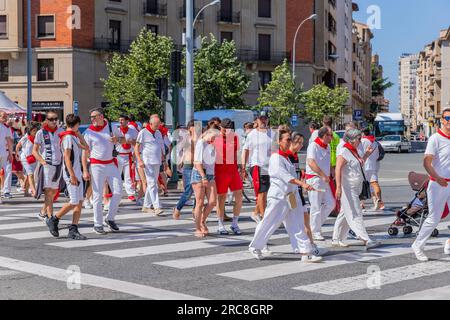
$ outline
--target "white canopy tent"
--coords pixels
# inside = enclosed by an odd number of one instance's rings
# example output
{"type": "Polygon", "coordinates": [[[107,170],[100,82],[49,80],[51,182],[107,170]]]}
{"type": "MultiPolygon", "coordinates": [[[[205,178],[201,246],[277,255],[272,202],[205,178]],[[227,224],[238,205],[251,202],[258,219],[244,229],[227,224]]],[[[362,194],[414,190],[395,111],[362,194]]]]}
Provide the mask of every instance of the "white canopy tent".
{"type": "Polygon", "coordinates": [[[26,109],[17,104],[7,97],[6,94],[2,91],[0,91],[0,110],[1,112],[5,112],[9,114],[18,114],[27,113],[26,109]]]}

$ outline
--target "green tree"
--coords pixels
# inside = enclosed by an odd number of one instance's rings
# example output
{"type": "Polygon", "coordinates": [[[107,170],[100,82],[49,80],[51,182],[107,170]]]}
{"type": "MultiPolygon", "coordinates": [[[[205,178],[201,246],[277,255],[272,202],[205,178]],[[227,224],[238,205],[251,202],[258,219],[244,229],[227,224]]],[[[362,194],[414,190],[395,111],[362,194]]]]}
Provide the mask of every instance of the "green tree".
{"type": "Polygon", "coordinates": [[[236,53],[236,46],[234,41],[220,43],[211,33],[209,41],[206,37],[202,39],[202,47],[197,52],[195,56],[194,68],[195,107],[195,111],[212,109],[216,107],[237,108],[243,107],[245,104],[242,96],[247,90],[250,84],[250,77],[245,73],[243,65],[238,59],[236,53]]]}
{"type": "Polygon", "coordinates": [[[332,89],[322,83],[303,93],[301,97],[301,100],[304,106],[301,115],[307,119],[305,120],[321,123],[324,115],[328,115],[335,118],[339,116],[344,106],[349,98],[349,93],[347,88],[343,87],[337,87],[332,89]]]}
{"type": "Polygon", "coordinates": [[[270,110],[271,124],[276,125],[285,124],[289,124],[292,116],[299,112],[299,108],[301,93],[301,89],[297,87],[293,79],[287,60],[285,60],[282,64],[276,67],[272,74],[272,80],[265,88],[260,89],[260,96],[258,99],[260,110],[267,107],[270,110]]]}
{"type": "Polygon", "coordinates": [[[389,78],[383,78],[381,72],[381,70],[375,65],[377,64],[372,64],[371,68],[372,72],[372,96],[374,97],[379,96],[383,96],[385,91],[390,88],[394,85],[393,83],[389,81],[389,78]]]}
{"type": "Polygon", "coordinates": [[[109,118],[113,119],[117,119],[120,114],[126,114],[133,115],[137,120],[144,121],[148,119],[149,114],[155,113],[162,114],[163,110],[162,104],[156,93],[158,80],[169,77],[170,69],[170,55],[173,48],[173,43],[170,38],[153,34],[149,31],[143,29],[131,46],[129,53],[124,55],[115,53],[107,64],[108,78],[103,80],[105,87],[105,91],[104,95],[109,103],[106,113],[109,118]]]}

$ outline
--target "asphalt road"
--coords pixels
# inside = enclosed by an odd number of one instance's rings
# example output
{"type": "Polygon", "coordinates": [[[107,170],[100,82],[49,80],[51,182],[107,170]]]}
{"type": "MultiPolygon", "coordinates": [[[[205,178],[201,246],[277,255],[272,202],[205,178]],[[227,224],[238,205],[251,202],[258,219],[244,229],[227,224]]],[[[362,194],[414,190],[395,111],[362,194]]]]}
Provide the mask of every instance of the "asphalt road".
{"type": "MultiPolygon", "coordinates": [[[[246,203],[240,223],[244,236],[211,236],[204,240],[196,240],[192,235],[191,207],[184,209],[183,219],[175,224],[170,217],[170,208],[166,211],[167,217],[156,218],[141,213],[137,207],[126,201],[121,205],[118,222],[123,232],[100,237],[92,233],[92,210],[85,210],[81,227],[90,240],[83,242],[74,242],[63,238],[55,239],[49,235],[45,226],[35,218],[40,204],[33,200],[18,197],[0,206],[0,299],[253,299],[260,300],[283,299],[398,299],[409,294],[408,298],[448,298],[450,294],[450,257],[443,256],[443,243],[449,237],[448,220],[440,224],[441,236],[430,241],[427,254],[434,260],[426,264],[418,263],[409,249],[414,237],[401,235],[391,239],[387,234],[387,229],[394,220],[394,210],[410,201],[413,195],[406,178],[410,171],[421,171],[421,154],[388,154],[382,164],[381,183],[387,208],[385,212],[368,211],[365,218],[368,232],[384,244],[381,248],[368,252],[357,242],[348,240],[353,245],[347,249],[331,249],[320,264],[304,265],[290,251],[289,242],[284,230],[280,229],[270,242],[274,255],[258,262],[246,251],[256,225],[248,218],[253,206],[246,203]]],[[[329,219],[324,227],[327,242],[318,245],[329,247],[334,219],[329,219]]],[[[162,199],[166,207],[172,207],[179,197],[179,193],[172,193],[170,197],[162,199]]],[[[211,232],[217,226],[214,213],[209,223],[211,232]]]]}

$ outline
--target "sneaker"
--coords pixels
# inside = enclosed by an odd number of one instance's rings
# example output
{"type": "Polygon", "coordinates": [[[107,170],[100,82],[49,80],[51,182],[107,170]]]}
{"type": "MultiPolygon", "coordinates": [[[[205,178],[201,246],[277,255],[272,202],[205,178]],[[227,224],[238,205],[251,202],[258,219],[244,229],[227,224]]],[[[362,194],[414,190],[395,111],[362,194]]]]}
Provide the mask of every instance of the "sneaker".
{"type": "Polygon", "coordinates": [[[261,219],[259,215],[257,215],[251,214],[251,219],[257,223],[258,225],[261,221],[261,219]]]}
{"type": "Polygon", "coordinates": [[[109,211],[109,203],[108,205],[104,205],[103,210],[104,213],[108,213],[109,211]]]}
{"type": "Polygon", "coordinates": [[[87,240],[87,237],[79,233],[78,226],[76,225],[71,225],[69,228],[69,232],[67,237],[70,239],[75,240],[83,240],[81,241],[87,240]]]}
{"type": "Polygon", "coordinates": [[[85,199],[83,203],[83,207],[86,209],[92,209],[93,207],[91,202],[87,199],[85,199]]]}
{"type": "Polygon", "coordinates": [[[25,190],[20,186],[16,188],[16,191],[19,193],[23,193],[25,190]]]}
{"type": "Polygon", "coordinates": [[[326,254],[327,252],[328,254],[328,249],[324,248],[320,248],[316,245],[313,245],[313,249],[312,254],[315,256],[322,256],[326,254]]]}
{"type": "Polygon", "coordinates": [[[417,259],[422,262],[427,262],[429,260],[422,249],[418,248],[413,244],[411,248],[412,248],[413,252],[414,252],[417,259]]]}
{"type": "Polygon", "coordinates": [[[8,199],[12,199],[14,197],[9,193],[5,193],[4,196],[4,198],[8,199]]]}
{"type": "Polygon", "coordinates": [[[301,259],[301,262],[306,263],[318,263],[322,261],[322,257],[313,255],[303,255],[301,259]]]}
{"type": "Polygon", "coordinates": [[[229,232],[222,226],[223,227],[219,227],[218,232],[219,235],[229,235],[229,232]]]}
{"type": "Polygon", "coordinates": [[[135,202],[133,201],[137,201],[136,200],[135,196],[129,196],[128,199],[129,200],[135,202]]]}
{"type": "Polygon", "coordinates": [[[238,225],[233,226],[232,224],[231,228],[232,232],[236,235],[242,235],[242,233],[238,225]]]}
{"type": "Polygon", "coordinates": [[[105,224],[109,227],[112,232],[116,232],[120,231],[119,227],[117,225],[114,221],[112,221],[105,219],[105,224]]]}
{"type": "Polygon", "coordinates": [[[332,246],[334,247],[343,248],[347,248],[350,246],[342,241],[334,240],[332,241],[332,246]]]}
{"type": "Polygon", "coordinates": [[[154,214],[154,210],[151,208],[149,208],[143,207],[141,211],[144,213],[154,214]]]}
{"type": "Polygon", "coordinates": [[[59,223],[59,219],[58,219],[54,216],[53,216],[49,219],[47,219],[46,223],[49,229],[49,231],[52,235],[53,237],[58,238],[59,236],[59,231],[58,227],[59,223]]]}
{"type": "Polygon", "coordinates": [[[156,216],[161,216],[164,212],[165,211],[159,208],[158,209],[154,209],[153,212],[156,216]]]}
{"type": "Polygon", "coordinates": [[[264,258],[262,253],[261,250],[252,248],[249,248],[250,253],[258,260],[263,260],[264,258]]]}
{"type": "Polygon", "coordinates": [[[320,234],[314,234],[313,236],[313,240],[316,241],[325,241],[325,238],[320,234]]]}
{"type": "Polygon", "coordinates": [[[273,253],[269,248],[268,246],[265,246],[262,251],[262,254],[266,256],[271,256],[273,253]]]}
{"type": "Polygon", "coordinates": [[[449,255],[450,255],[450,240],[448,240],[445,245],[444,250],[444,254],[449,255]]]}
{"type": "Polygon", "coordinates": [[[376,241],[371,240],[366,243],[366,250],[368,250],[376,248],[382,245],[381,244],[381,243],[377,241],[376,241]]]}
{"type": "Polygon", "coordinates": [[[96,234],[105,235],[107,234],[104,229],[103,226],[99,226],[101,227],[94,227],[94,231],[96,234]]]}
{"type": "Polygon", "coordinates": [[[353,230],[349,230],[348,237],[348,238],[356,240],[360,240],[359,239],[356,234],[353,230]]]}
{"type": "Polygon", "coordinates": [[[45,214],[41,212],[39,212],[37,216],[39,220],[43,221],[44,223],[48,218],[47,214],[45,214]]]}

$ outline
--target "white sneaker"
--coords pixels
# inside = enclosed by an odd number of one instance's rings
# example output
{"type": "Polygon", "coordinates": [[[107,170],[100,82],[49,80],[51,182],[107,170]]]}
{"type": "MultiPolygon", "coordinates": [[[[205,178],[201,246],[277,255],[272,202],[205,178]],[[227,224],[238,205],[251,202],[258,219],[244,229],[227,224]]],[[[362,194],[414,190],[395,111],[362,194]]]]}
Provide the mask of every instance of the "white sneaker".
{"type": "Polygon", "coordinates": [[[424,251],[419,248],[415,247],[413,243],[412,247],[411,247],[416,256],[417,259],[422,262],[425,262],[429,261],[428,257],[425,255],[424,251]]]}
{"type": "Polygon", "coordinates": [[[448,240],[445,245],[444,249],[444,253],[447,255],[450,255],[450,240],[448,240]]]}
{"type": "Polygon", "coordinates": [[[264,258],[262,253],[261,250],[252,248],[249,248],[250,253],[258,260],[262,260],[264,258]]]}
{"type": "Polygon", "coordinates": [[[251,219],[258,224],[261,222],[261,219],[259,215],[257,215],[251,214],[251,219]]]}
{"type": "Polygon", "coordinates": [[[322,261],[322,257],[313,255],[303,255],[301,259],[301,262],[308,263],[318,263],[322,261]]]}
{"type": "Polygon", "coordinates": [[[85,199],[83,203],[83,207],[86,209],[92,209],[93,207],[91,203],[88,199],[85,199]]]}
{"type": "Polygon", "coordinates": [[[161,216],[164,212],[165,211],[159,208],[156,209],[153,210],[153,211],[156,216],[161,216]]]}
{"type": "Polygon", "coordinates": [[[268,247],[269,246],[267,246],[263,248],[262,253],[263,255],[270,256],[273,254],[268,247]]]}
{"type": "Polygon", "coordinates": [[[108,213],[109,211],[109,205],[105,205],[103,208],[103,212],[108,213]]]}
{"type": "Polygon", "coordinates": [[[328,253],[329,251],[329,250],[325,248],[321,248],[316,245],[313,245],[313,250],[312,252],[314,256],[322,256],[328,253]]]}
{"type": "Polygon", "coordinates": [[[316,241],[325,241],[325,238],[320,234],[313,234],[313,240],[316,241]]]}
{"type": "Polygon", "coordinates": [[[371,240],[366,243],[366,250],[368,250],[376,248],[382,245],[381,244],[381,243],[377,241],[376,241],[371,240]]]}
{"type": "Polygon", "coordinates": [[[349,246],[348,244],[342,241],[334,240],[332,241],[332,245],[333,247],[344,248],[348,248],[349,246]]]}

